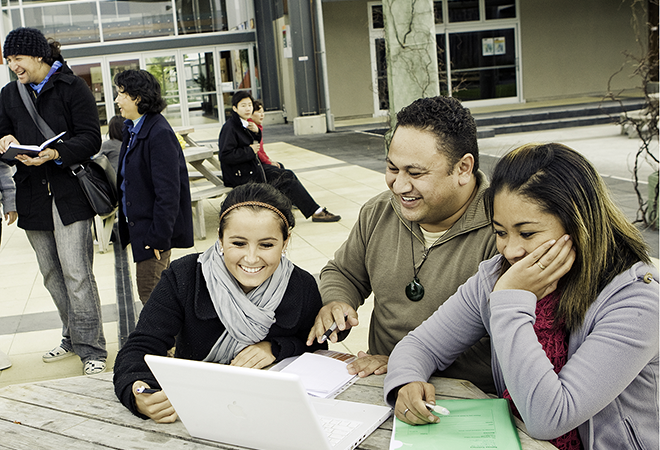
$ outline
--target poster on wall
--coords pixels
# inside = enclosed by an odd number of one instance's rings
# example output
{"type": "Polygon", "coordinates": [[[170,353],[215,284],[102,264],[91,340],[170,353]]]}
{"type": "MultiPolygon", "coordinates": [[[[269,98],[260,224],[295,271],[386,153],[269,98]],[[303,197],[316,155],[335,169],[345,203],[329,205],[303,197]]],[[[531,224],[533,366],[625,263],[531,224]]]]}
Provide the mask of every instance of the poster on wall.
{"type": "Polygon", "coordinates": [[[506,54],[506,50],[505,37],[497,37],[493,39],[494,43],[494,54],[497,55],[502,55],[506,54]]]}
{"type": "Polygon", "coordinates": [[[485,56],[491,56],[495,53],[493,47],[494,43],[493,38],[483,38],[482,41],[482,55],[485,56]]]}
{"type": "Polygon", "coordinates": [[[284,58],[292,58],[292,48],[290,36],[290,28],[288,24],[282,27],[283,50],[283,54],[284,58]]]}

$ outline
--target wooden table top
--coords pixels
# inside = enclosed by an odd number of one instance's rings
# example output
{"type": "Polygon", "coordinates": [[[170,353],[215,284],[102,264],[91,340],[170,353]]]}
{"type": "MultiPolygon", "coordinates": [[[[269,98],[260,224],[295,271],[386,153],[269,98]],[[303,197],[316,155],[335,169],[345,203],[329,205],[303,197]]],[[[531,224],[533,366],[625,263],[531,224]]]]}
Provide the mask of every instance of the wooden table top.
{"type": "MultiPolygon", "coordinates": [[[[133,415],[115,397],[111,372],[93,376],[85,376],[8,386],[0,390],[0,447],[16,449],[68,450],[113,449],[234,449],[239,447],[192,438],[188,433],[180,420],[172,424],[158,424],[150,420],[143,420],[133,415]]],[[[345,400],[384,405],[382,390],[384,375],[362,378],[336,398],[345,400]]],[[[432,378],[431,382],[436,386],[437,398],[488,398],[485,394],[469,382],[442,378],[432,378]]],[[[362,450],[389,449],[392,427],[392,417],[386,421],[357,448],[362,450]]],[[[523,450],[550,450],[556,448],[547,442],[533,440],[524,431],[519,430],[523,450]]]]}

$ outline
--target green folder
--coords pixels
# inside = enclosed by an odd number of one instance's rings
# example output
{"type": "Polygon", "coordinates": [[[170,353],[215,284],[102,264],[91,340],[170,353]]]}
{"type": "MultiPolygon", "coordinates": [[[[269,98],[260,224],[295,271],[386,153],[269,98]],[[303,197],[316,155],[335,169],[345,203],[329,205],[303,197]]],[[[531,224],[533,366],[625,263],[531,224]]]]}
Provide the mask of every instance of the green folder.
{"type": "Polygon", "coordinates": [[[426,449],[441,450],[485,449],[522,450],[517,430],[506,399],[469,399],[443,400],[437,399],[436,403],[450,410],[450,415],[446,416],[436,414],[440,419],[440,423],[414,426],[406,424],[395,417],[393,431],[389,450],[399,449],[422,450],[426,449]]]}

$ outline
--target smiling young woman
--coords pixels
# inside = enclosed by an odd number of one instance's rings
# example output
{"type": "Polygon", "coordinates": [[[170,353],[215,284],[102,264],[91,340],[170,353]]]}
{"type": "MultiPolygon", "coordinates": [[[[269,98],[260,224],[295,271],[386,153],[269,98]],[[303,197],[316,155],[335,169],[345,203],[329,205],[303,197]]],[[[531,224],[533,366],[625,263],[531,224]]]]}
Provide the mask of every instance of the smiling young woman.
{"type": "Polygon", "coordinates": [[[295,222],[289,200],[274,187],[261,183],[249,183],[233,189],[222,204],[219,222],[219,239],[205,253],[189,255],[172,262],[170,268],[164,271],[161,279],[143,310],[135,330],[117,356],[114,368],[115,391],[122,403],[138,416],[151,418],[158,422],[173,422],[177,416],[163,392],[146,395],[135,391],[140,387],[159,387],[144,360],[144,354],[164,355],[176,343],[176,358],[209,361],[246,367],[261,368],[290,356],[328,346],[321,343],[310,349],[305,344],[306,337],[321,306],[321,300],[315,278],[289,261],[284,254],[295,222]]]}

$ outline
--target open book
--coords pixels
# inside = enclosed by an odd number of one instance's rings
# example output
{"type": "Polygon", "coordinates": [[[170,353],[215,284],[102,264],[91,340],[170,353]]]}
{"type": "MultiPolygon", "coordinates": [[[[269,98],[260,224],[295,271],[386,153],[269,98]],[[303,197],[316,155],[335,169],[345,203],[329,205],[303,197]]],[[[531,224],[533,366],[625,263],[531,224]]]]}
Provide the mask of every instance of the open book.
{"type": "Polygon", "coordinates": [[[31,157],[35,157],[50,144],[58,139],[67,132],[65,130],[59,134],[45,141],[39,146],[33,145],[25,145],[13,143],[10,143],[8,147],[6,152],[2,155],[2,159],[9,160],[14,159],[16,155],[22,154],[27,155],[31,157]]]}
{"type": "Polygon", "coordinates": [[[329,350],[318,350],[313,353],[304,353],[299,356],[285,359],[271,368],[272,370],[297,374],[309,395],[322,398],[333,398],[354,383],[357,379],[357,375],[352,375],[348,373],[346,366],[357,357],[353,355],[329,350]]]}

